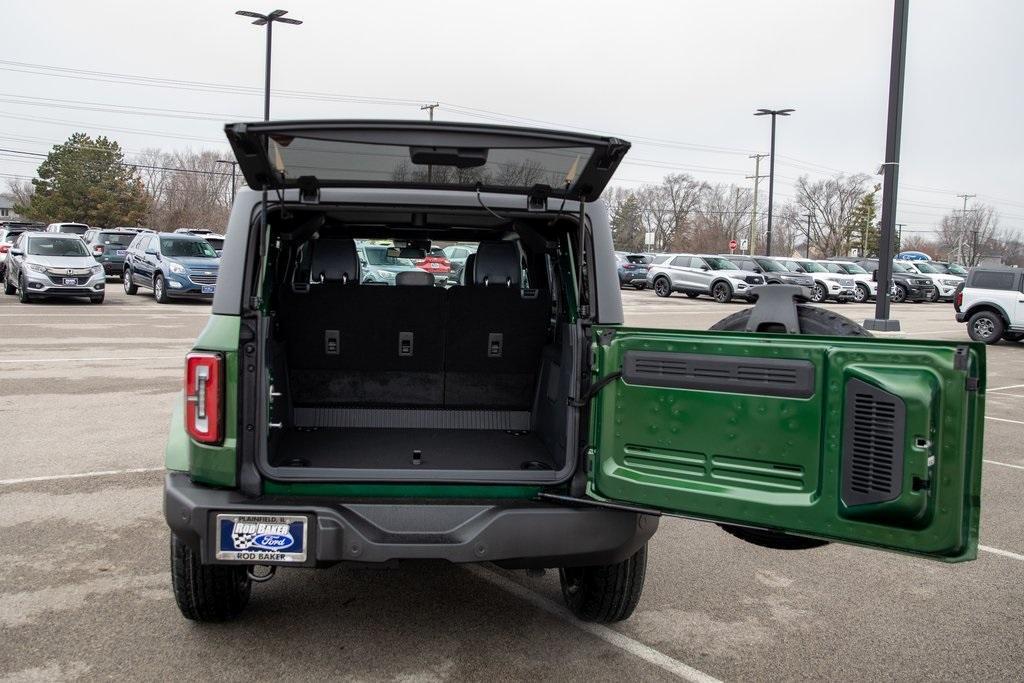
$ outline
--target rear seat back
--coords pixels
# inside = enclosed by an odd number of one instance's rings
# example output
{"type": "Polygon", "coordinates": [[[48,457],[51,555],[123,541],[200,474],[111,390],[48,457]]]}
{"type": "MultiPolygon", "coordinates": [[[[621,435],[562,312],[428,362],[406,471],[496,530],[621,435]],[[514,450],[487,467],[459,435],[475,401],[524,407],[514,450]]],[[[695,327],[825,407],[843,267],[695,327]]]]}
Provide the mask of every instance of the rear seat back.
{"type": "Polygon", "coordinates": [[[287,345],[293,399],[296,404],[380,406],[529,409],[533,402],[534,390],[549,325],[550,303],[546,290],[522,290],[520,251],[514,242],[485,242],[480,245],[470,284],[445,290],[437,287],[411,285],[427,279],[407,275],[398,286],[365,287],[347,269],[353,257],[359,266],[352,240],[323,240],[315,242],[310,275],[314,283],[307,292],[288,290],[282,293],[282,328],[287,345]]]}
{"type": "Polygon", "coordinates": [[[547,339],[550,305],[548,294],[542,290],[524,290],[521,286],[522,274],[521,256],[517,243],[509,241],[480,242],[466,286],[449,289],[445,345],[445,404],[454,407],[503,408],[529,408],[532,404],[542,349],[547,339]]]}

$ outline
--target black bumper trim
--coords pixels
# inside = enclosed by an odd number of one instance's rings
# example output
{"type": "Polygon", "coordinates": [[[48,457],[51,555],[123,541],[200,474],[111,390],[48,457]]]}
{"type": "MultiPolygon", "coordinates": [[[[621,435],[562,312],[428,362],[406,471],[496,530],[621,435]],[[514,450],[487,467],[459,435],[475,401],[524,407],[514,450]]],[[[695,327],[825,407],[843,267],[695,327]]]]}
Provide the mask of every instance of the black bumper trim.
{"type": "Polygon", "coordinates": [[[405,559],[439,559],[458,563],[493,562],[512,567],[582,566],[613,563],[627,559],[652,537],[659,524],[656,516],[602,508],[574,508],[531,501],[485,502],[376,502],[342,503],[335,500],[272,497],[246,498],[237,491],[210,488],[194,484],[184,472],[169,472],[165,478],[164,514],[171,531],[190,547],[198,548],[203,564],[214,564],[214,513],[253,513],[310,515],[310,556],[306,566],[327,565],[342,561],[381,563],[405,559]]]}

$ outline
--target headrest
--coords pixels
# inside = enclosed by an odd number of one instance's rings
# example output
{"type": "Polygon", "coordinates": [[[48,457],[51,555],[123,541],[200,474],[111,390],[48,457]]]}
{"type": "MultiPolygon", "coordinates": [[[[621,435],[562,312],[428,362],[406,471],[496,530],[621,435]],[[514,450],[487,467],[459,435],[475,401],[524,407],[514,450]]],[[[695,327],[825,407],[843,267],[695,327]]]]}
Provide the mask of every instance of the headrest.
{"type": "Polygon", "coordinates": [[[312,258],[311,269],[311,278],[313,282],[325,282],[358,284],[360,280],[359,263],[358,255],[354,239],[320,239],[315,242],[312,258]]]}
{"type": "Polygon", "coordinates": [[[467,256],[460,278],[460,283],[464,285],[473,283],[473,275],[475,267],[476,253],[472,253],[467,256]]]}
{"type": "Polygon", "coordinates": [[[472,275],[474,284],[487,286],[514,287],[520,287],[521,273],[520,255],[517,243],[513,241],[486,241],[480,243],[477,250],[472,275]]]}
{"type": "Polygon", "coordinates": [[[395,278],[396,286],[434,286],[434,275],[428,272],[420,270],[400,271],[395,278]]]}

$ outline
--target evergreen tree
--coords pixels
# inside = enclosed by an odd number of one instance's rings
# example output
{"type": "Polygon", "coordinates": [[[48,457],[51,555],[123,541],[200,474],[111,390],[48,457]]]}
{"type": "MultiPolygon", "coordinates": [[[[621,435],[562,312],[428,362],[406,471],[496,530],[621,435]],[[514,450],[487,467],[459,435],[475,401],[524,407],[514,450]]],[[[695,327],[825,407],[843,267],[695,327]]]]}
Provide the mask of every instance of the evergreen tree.
{"type": "Polygon", "coordinates": [[[872,191],[864,194],[854,209],[849,229],[849,247],[857,249],[860,255],[874,257],[878,255],[880,237],[880,233],[877,222],[877,206],[876,195],[880,188],[877,184],[872,191]]]}
{"type": "Polygon", "coordinates": [[[133,226],[142,222],[147,214],[149,199],[133,168],[123,164],[123,154],[118,144],[102,136],[95,139],[84,133],[75,133],[65,143],[55,146],[37,170],[39,178],[31,180],[35,190],[28,204],[15,206],[16,211],[30,219],[46,222],[71,221],[106,227],[121,225],[133,226]]]}
{"type": "Polygon", "coordinates": [[[641,208],[638,200],[634,193],[629,192],[625,199],[616,203],[612,211],[611,222],[614,244],[617,249],[632,252],[643,252],[645,247],[645,230],[643,225],[641,208]]]}

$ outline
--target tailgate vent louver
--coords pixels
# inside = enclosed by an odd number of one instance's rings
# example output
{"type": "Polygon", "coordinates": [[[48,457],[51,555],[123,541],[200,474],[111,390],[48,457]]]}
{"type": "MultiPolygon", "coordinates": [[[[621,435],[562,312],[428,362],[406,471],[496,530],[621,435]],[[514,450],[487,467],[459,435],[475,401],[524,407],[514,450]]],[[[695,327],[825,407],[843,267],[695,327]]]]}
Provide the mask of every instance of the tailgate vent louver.
{"type": "Polygon", "coordinates": [[[650,352],[628,351],[624,355],[623,378],[628,384],[799,398],[813,396],[815,379],[814,365],[808,360],[765,359],[665,352],[650,352]]]}
{"type": "Polygon", "coordinates": [[[844,410],[845,414],[843,440],[842,486],[842,501],[849,506],[884,502],[898,498],[902,489],[904,455],[903,451],[905,428],[905,405],[900,398],[860,380],[852,379],[846,384],[844,410]]]}

